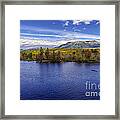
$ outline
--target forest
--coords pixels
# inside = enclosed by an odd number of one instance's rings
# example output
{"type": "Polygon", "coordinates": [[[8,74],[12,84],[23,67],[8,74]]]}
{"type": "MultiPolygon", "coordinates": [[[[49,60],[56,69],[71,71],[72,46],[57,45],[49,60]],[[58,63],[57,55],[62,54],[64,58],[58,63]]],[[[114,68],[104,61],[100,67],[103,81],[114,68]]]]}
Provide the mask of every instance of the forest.
{"type": "Polygon", "coordinates": [[[99,63],[100,61],[100,49],[98,48],[42,48],[42,47],[38,49],[24,50],[20,50],[20,60],[23,61],[35,61],[41,63],[56,63],[69,62],[86,63],[99,63]]]}

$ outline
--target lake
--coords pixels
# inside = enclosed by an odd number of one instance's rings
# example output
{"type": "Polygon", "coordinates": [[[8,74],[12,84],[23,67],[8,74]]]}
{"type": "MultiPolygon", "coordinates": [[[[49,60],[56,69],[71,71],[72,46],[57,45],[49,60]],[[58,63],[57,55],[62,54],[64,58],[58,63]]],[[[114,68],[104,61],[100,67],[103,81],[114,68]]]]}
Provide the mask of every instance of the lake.
{"type": "Polygon", "coordinates": [[[81,63],[79,64],[74,62],[56,63],[39,63],[33,62],[21,61],[20,64],[20,99],[23,100],[99,100],[100,98],[99,94],[100,90],[100,64],[98,63],[81,63]]]}

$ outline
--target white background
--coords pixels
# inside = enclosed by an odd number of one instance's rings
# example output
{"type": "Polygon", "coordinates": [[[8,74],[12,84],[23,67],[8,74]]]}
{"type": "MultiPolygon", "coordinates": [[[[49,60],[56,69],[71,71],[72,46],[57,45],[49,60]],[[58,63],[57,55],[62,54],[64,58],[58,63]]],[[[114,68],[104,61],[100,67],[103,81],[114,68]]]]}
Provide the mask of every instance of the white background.
{"type": "Polygon", "coordinates": [[[115,6],[113,5],[68,5],[70,6],[62,5],[25,5],[6,5],[5,8],[5,114],[8,115],[114,115],[115,113],[115,6]],[[100,87],[101,95],[100,100],[63,100],[65,101],[57,100],[20,100],[20,43],[20,20],[42,20],[82,20],[100,20],[100,32],[101,36],[100,43],[100,52],[101,56],[100,65],[100,81],[101,89],[100,87]]]}

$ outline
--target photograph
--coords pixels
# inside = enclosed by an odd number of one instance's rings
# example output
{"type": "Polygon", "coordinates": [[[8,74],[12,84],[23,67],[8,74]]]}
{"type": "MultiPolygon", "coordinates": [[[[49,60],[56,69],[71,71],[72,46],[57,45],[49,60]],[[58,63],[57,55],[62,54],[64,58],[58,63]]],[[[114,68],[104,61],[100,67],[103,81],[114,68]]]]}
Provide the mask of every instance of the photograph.
{"type": "Polygon", "coordinates": [[[53,20],[20,20],[20,100],[100,100],[100,20],[94,19],[90,20],[86,19],[74,20],[70,19],[66,20],[53,20]]]}

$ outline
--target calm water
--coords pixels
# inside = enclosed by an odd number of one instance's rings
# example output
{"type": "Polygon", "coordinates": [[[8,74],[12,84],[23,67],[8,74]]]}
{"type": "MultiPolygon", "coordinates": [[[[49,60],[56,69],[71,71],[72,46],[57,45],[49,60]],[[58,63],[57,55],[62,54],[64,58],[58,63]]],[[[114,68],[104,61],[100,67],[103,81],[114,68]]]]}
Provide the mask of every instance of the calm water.
{"type": "Polygon", "coordinates": [[[96,63],[90,63],[92,64],[86,63],[79,64],[72,62],[60,63],[48,64],[44,63],[42,64],[34,62],[29,62],[21,61],[20,70],[20,99],[23,100],[99,100],[100,98],[98,92],[99,94],[100,70],[100,64],[96,63]]]}

